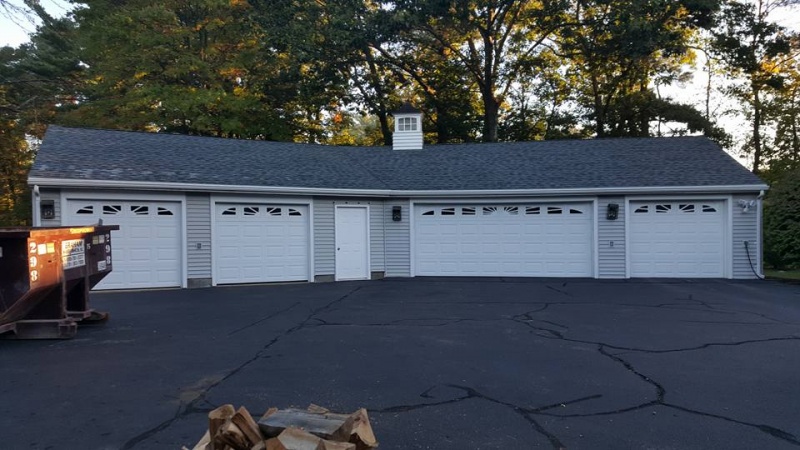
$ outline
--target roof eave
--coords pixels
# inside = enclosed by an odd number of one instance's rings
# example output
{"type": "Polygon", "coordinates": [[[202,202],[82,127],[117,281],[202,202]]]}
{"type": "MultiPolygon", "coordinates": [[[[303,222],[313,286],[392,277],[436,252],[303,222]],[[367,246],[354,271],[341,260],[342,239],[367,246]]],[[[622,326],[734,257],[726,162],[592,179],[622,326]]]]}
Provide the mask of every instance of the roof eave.
{"type": "Polygon", "coordinates": [[[672,194],[708,194],[751,193],[769,189],[767,184],[695,186],[655,186],[633,187],[582,188],[538,189],[451,190],[384,190],[294,187],[259,186],[137,181],[97,180],[51,178],[30,176],[28,181],[29,185],[50,188],[128,189],[133,190],[230,193],[252,193],[275,194],[374,197],[521,197],[587,195],[626,195],[667,193],[672,194]]]}

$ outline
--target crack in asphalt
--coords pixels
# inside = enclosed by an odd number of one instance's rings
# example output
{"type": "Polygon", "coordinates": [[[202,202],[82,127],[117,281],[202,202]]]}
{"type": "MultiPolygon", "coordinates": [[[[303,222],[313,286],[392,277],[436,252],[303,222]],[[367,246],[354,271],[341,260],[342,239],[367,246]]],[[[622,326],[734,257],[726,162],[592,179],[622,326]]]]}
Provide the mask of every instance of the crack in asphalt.
{"type": "Polygon", "coordinates": [[[286,312],[300,305],[300,302],[296,302],[288,307],[266,316],[251,323],[235,330],[230,332],[227,336],[231,336],[240,332],[244,330],[252,327],[286,312]]]}
{"type": "MultiPolygon", "coordinates": [[[[297,324],[271,339],[256,352],[254,356],[228,372],[219,379],[201,389],[197,395],[190,402],[181,402],[173,416],[153,427],[129,439],[121,448],[121,450],[129,450],[134,448],[139,444],[162,431],[168,428],[178,420],[188,415],[200,413],[208,413],[212,409],[198,408],[197,405],[202,402],[207,403],[206,396],[209,392],[220,385],[263,356],[271,347],[282,339],[306,327],[308,323],[314,320],[316,315],[326,312],[360,290],[364,286],[358,286],[344,295],[318,308],[312,310],[306,318],[297,324]]],[[[293,307],[286,308],[283,312],[289,311],[293,307]]],[[[272,314],[273,319],[278,314],[272,314]]]]}
{"type": "MultiPolygon", "coordinates": [[[[792,434],[771,425],[751,423],[670,403],[665,400],[667,391],[660,383],[635,368],[633,364],[622,357],[623,353],[637,353],[660,354],[701,350],[713,347],[736,346],[770,342],[800,340],[800,336],[788,336],[730,342],[713,342],[691,347],[668,349],[651,349],[622,346],[599,342],[566,337],[563,332],[539,325],[545,324],[569,331],[569,326],[552,321],[536,318],[536,314],[544,311],[554,305],[569,305],[596,304],[591,302],[544,302],[536,309],[509,317],[482,319],[429,317],[412,319],[402,319],[386,322],[359,324],[326,321],[318,316],[330,310],[364,287],[359,286],[340,297],[312,311],[300,322],[270,340],[259,349],[254,356],[228,372],[218,380],[201,389],[191,401],[181,403],[172,417],[128,440],[121,449],[128,450],[168,428],[176,421],[190,414],[209,413],[214,407],[206,398],[207,394],[255,361],[265,357],[265,353],[277,342],[302,329],[326,326],[355,326],[376,327],[397,326],[420,327],[441,327],[467,322],[510,321],[523,325],[534,331],[534,335],[543,338],[594,346],[597,352],[620,366],[654,389],[657,398],[643,403],[613,410],[582,414],[557,414],[550,411],[558,408],[602,398],[602,393],[536,407],[528,407],[501,400],[484,394],[472,387],[455,384],[446,384],[434,386],[419,394],[422,399],[434,399],[431,393],[436,387],[444,386],[463,391],[463,395],[445,400],[379,408],[368,408],[372,413],[397,414],[425,408],[438,407],[470,400],[485,401],[508,408],[527,422],[535,432],[547,439],[552,448],[559,450],[566,448],[560,438],[546,428],[537,420],[536,416],[563,418],[606,416],[625,413],[655,406],[662,406],[705,417],[713,418],[756,429],[768,435],[794,445],[800,446],[800,440],[792,434]],[[212,408],[201,408],[200,404],[205,404],[212,408]]],[[[629,304],[615,304],[620,306],[673,309],[697,311],[699,306],[703,311],[724,314],[753,314],[774,322],[793,325],[761,314],[747,311],[726,311],[693,298],[690,294],[689,299],[676,299],[693,303],[663,303],[655,305],[629,304]]],[[[282,310],[264,317],[231,332],[228,337],[278,316],[298,306],[299,302],[282,310]]],[[[573,296],[569,292],[546,284],[546,288],[566,296],[573,296]]],[[[536,302],[517,302],[527,304],[536,304],[536,302]]],[[[762,323],[743,323],[756,325],[762,323]]]]}
{"type": "Polygon", "coordinates": [[[567,338],[557,331],[534,326],[531,322],[537,321],[530,311],[516,316],[513,320],[530,328],[545,332],[552,337],[536,334],[541,337],[589,345],[594,344],[600,354],[623,366],[626,370],[654,388],[656,393],[656,399],[626,408],[585,414],[553,414],[540,411],[532,414],[544,415],[561,418],[590,417],[614,415],[637,410],[654,406],[661,406],[676,409],[688,413],[721,420],[754,428],[773,437],[800,447],[800,440],[792,434],[779,428],[770,425],[753,423],[742,421],[730,417],[705,412],[666,402],[665,399],[667,392],[663,385],[636,369],[632,363],[624,359],[618,354],[612,354],[606,349],[624,350],[643,353],[658,354],[698,350],[718,346],[737,346],[758,343],[796,340],[800,340],[799,336],[791,336],[722,343],[708,343],[698,346],[678,349],[656,350],[620,347],[601,342],[597,342],[567,338]]]}
{"type": "MultiPolygon", "coordinates": [[[[437,402],[430,402],[408,405],[402,405],[384,408],[368,408],[369,412],[378,414],[387,413],[401,413],[421,409],[440,406],[462,402],[468,400],[482,400],[509,408],[531,425],[534,430],[546,438],[554,449],[566,449],[564,445],[556,435],[549,431],[531,416],[534,412],[547,408],[562,407],[566,404],[570,404],[600,397],[600,395],[591,396],[562,403],[535,408],[527,408],[491,397],[480,392],[472,387],[454,384],[444,384],[443,386],[449,387],[463,391],[465,395],[437,402]]],[[[436,385],[421,393],[419,397],[426,398],[432,398],[429,394],[431,391],[441,385],[436,385]]]]}

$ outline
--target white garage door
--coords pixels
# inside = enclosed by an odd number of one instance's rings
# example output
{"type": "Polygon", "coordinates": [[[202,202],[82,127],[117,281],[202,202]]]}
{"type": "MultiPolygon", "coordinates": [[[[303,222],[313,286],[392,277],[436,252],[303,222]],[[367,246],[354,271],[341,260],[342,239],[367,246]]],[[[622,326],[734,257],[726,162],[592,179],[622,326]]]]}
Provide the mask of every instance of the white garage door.
{"type": "Polygon", "coordinates": [[[309,281],[309,215],[307,205],[239,204],[217,203],[215,209],[214,241],[212,251],[214,255],[215,284],[291,281],[309,281]]]}
{"type": "Polygon", "coordinates": [[[181,230],[182,224],[180,203],[159,201],[93,201],[70,199],[67,203],[68,212],[65,216],[65,225],[89,225],[102,219],[104,225],[119,225],[121,230],[112,232],[112,241],[113,271],[94,288],[97,289],[124,289],[170,287],[180,287],[182,278],[181,261],[181,230]]]}
{"type": "Polygon", "coordinates": [[[416,205],[414,222],[415,234],[414,254],[416,275],[431,276],[531,276],[592,277],[593,218],[591,203],[557,204],[520,204],[438,205],[416,205]]]}
{"type": "Polygon", "coordinates": [[[725,218],[723,201],[646,201],[648,202],[630,202],[630,235],[629,239],[630,277],[665,277],[716,278],[723,277],[725,218]]]}

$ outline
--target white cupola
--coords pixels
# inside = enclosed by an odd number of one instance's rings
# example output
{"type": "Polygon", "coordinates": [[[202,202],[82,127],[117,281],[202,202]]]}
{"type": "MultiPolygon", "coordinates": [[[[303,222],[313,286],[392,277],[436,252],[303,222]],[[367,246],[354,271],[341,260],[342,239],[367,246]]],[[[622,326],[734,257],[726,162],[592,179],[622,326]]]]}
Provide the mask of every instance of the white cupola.
{"type": "Polygon", "coordinates": [[[392,113],[394,120],[393,150],[421,150],[423,146],[422,117],[422,112],[412,106],[409,102],[405,102],[398,110],[392,113]]]}

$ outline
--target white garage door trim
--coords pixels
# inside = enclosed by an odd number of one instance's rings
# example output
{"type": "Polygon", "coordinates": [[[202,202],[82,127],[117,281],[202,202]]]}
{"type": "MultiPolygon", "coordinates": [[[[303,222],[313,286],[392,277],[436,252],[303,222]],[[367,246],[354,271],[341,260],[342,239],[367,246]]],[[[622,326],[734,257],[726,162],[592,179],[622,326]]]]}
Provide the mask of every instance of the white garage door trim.
{"type": "Polygon", "coordinates": [[[314,279],[314,210],[313,199],[306,197],[300,197],[296,198],[288,197],[271,197],[232,195],[211,195],[209,212],[211,229],[211,270],[212,286],[218,286],[218,280],[217,265],[215,255],[216,247],[215,243],[216,239],[217,222],[216,217],[216,205],[219,203],[232,204],[287,205],[285,206],[293,205],[304,206],[308,213],[308,218],[307,222],[308,230],[308,261],[307,265],[308,281],[313,283],[314,279]]]}
{"type": "Polygon", "coordinates": [[[460,207],[465,206],[508,205],[522,205],[527,203],[531,204],[544,205],[552,204],[556,206],[560,205],[579,204],[586,207],[591,223],[589,230],[589,268],[585,275],[580,276],[597,278],[599,261],[598,256],[598,224],[597,199],[593,197],[551,198],[504,198],[484,199],[478,198],[450,199],[439,199],[411,201],[409,205],[409,210],[406,214],[409,218],[410,274],[412,277],[425,275],[418,275],[417,249],[417,229],[418,225],[417,212],[417,206],[436,206],[451,205],[460,207]]]}
{"type": "MultiPolygon", "coordinates": [[[[181,279],[178,286],[184,288],[188,288],[187,242],[186,223],[187,219],[185,195],[138,192],[92,192],[65,190],[61,190],[59,200],[61,212],[60,223],[63,225],[67,224],[65,220],[69,212],[68,206],[70,201],[103,201],[107,200],[118,201],[141,201],[156,202],[160,201],[169,202],[175,202],[180,204],[180,250],[179,248],[181,279]]],[[[112,243],[113,241],[113,231],[112,233],[112,243]]]]}
{"type": "Polygon", "coordinates": [[[733,244],[732,240],[733,230],[733,197],[729,195],[692,195],[674,196],[629,196],[625,198],[625,248],[626,278],[631,278],[631,256],[630,252],[631,224],[631,202],[650,201],[681,202],[679,201],[695,202],[705,200],[722,203],[724,223],[723,227],[723,256],[723,278],[731,279],[733,271],[733,244]]]}

